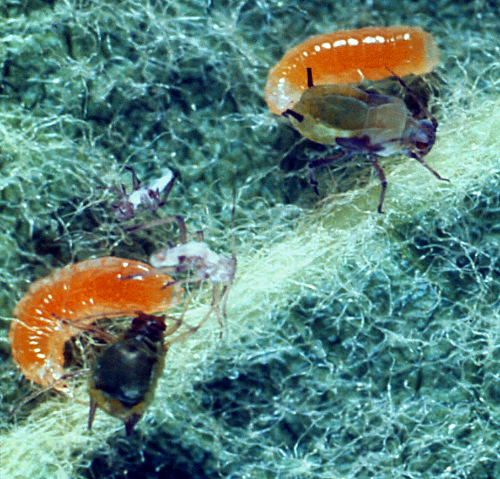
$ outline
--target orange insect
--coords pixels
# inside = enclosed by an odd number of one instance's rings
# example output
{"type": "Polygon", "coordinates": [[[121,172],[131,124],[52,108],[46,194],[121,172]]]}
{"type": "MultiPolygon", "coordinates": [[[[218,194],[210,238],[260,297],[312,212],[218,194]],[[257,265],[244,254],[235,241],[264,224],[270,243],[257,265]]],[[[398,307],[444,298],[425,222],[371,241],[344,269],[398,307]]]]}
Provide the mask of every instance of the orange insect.
{"type": "Polygon", "coordinates": [[[400,77],[412,74],[418,75],[431,72],[439,62],[439,49],[432,36],[418,27],[399,26],[389,27],[369,27],[356,30],[340,31],[311,37],[304,42],[288,51],[277,65],[270,70],[265,90],[267,104],[273,113],[280,114],[294,105],[308,87],[305,71],[309,68],[314,72],[315,85],[335,84],[340,85],[356,84],[366,80],[375,81],[391,76],[390,70],[400,77]]]}
{"type": "Polygon", "coordinates": [[[33,283],[27,292],[14,309],[14,319],[11,324],[9,336],[13,358],[27,378],[41,385],[61,390],[63,387],[56,385],[63,375],[64,358],[63,354],[64,344],[77,333],[98,319],[106,317],[135,316],[138,310],[147,314],[163,311],[178,304],[183,290],[175,285],[171,277],[142,262],[114,257],[105,257],[85,261],[67,266],[33,283]]]}

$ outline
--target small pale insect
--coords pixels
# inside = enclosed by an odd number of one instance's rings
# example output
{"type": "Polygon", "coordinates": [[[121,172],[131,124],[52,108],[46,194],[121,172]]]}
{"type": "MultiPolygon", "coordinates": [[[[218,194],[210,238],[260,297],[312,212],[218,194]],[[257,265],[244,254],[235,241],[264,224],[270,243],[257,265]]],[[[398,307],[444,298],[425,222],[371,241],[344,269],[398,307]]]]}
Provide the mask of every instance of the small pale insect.
{"type": "Polygon", "coordinates": [[[111,205],[116,212],[116,217],[119,221],[133,218],[138,210],[150,210],[154,212],[159,208],[165,204],[170,192],[173,187],[177,175],[169,169],[165,169],[160,177],[154,180],[146,186],[142,186],[133,169],[129,167],[125,167],[132,175],[133,186],[131,194],[127,193],[125,186],[123,184],[121,188],[115,187],[109,188],[120,196],[120,200],[111,205]]]}
{"type": "Polygon", "coordinates": [[[302,135],[316,143],[337,145],[344,149],[342,153],[336,156],[311,162],[309,166],[311,182],[316,189],[317,185],[311,170],[357,153],[366,154],[377,172],[382,186],[378,209],[381,214],[387,185],[386,177],[378,161],[379,156],[389,156],[400,153],[417,160],[440,180],[449,181],[442,177],[424,161],[424,157],[431,150],[436,138],[437,121],[402,80],[396,76],[401,85],[413,96],[420,106],[420,111],[414,114],[408,110],[404,101],[399,98],[364,90],[353,86],[341,85],[314,85],[311,69],[307,68],[307,75],[309,88],[303,93],[299,101],[290,109],[285,110],[283,114],[302,135]]]}
{"type": "Polygon", "coordinates": [[[160,250],[150,257],[150,262],[157,272],[177,274],[194,270],[194,276],[178,280],[174,283],[179,284],[197,282],[207,280],[213,283],[212,310],[216,311],[221,328],[223,327],[221,318],[226,318],[226,308],[227,294],[232,285],[236,271],[237,262],[233,243],[233,253],[232,257],[212,251],[205,241],[202,230],[195,233],[197,240],[188,240],[186,227],[183,218],[177,215],[160,220],[151,222],[128,229],[131,230],[155,226],[170,222],[175,222],[179,225],[180,237],[180,244],[160,250]],[[219,311],[222,303],[222,313],[219,311]]]}
{"type": "Polygon", "coordinates": [[[214,283],[230,283],[233,281],[236,267],[236,262],[234,257],[229,257],[223,254],[214,253],[204,241],[201,235],[199,241],[191,240],[173,247],[161,250],[151,256],[150,261],[151,265],[162,271],[170,271],[181,272],[193,268],[196,273],[189,281],[199,281],[204,279],[208,279],[214,283]]]}

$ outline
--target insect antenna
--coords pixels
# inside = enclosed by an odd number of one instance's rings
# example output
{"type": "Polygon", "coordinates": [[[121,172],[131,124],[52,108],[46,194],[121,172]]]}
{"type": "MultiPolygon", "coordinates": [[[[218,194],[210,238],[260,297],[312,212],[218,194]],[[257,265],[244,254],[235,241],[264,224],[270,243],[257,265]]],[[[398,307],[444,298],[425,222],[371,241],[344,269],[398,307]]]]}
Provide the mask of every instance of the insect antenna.
{"type": "Polygon", "coordinates": [[[393,71],[386,67],[386,68],[396,79],[400,84],[412,97],[416,101],[420,108],[422,112],[423,111],[427,118],[429,118],[435,129],[439,125],[436,119],[430,112],[422,102],[416,93],[393,71]]]}
{"type": "MultiPolygon", "coordinates": [[[[53,384],[49,386],[45,386],[33,392],[26,397],[14,406],[6,415],[6,417],[11,418],[15,415],[18,410],[19,410],[27,404],[43,394],[49,391],[55,391],[58,395],[66,397],[73,395],[64,391],[67,386],[64,381],[88,374],[90,369],[86,368],[78,371],[68,373],[63,375],[53,384]]],[[[75,399],[75,401],[80,402],[80,401],[75,399]]]]}

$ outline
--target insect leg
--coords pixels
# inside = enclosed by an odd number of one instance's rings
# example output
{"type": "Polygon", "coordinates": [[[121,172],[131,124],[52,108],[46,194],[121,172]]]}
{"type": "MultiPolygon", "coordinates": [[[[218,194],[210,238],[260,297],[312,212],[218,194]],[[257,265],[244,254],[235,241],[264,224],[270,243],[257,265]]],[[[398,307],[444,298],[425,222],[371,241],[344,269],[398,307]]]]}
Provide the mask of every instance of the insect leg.
{"type": "Polygon", "coordinates": [[[97,408],[97,402],[96,402],[91,399],[90,402],[90,406],[88,422],[88,430],[91,430],[93,422],[97,408]]]}
{"type": "Polygon", "coordinates": [[[157,206],[158,208],[165,205],[169,195],[173,187],[176,180],[176,178],[180,175],[176,172],[173,172],[173,174],[172,178],[163,191],[161,198],[158,195],[158,202],[157,206]]]}
{"type": "Polygon", "coordinates": [[[377,157],[374,155],[370,155],[370,159],[373,166],[377,172],[380,180],[382,189],[381,191],[379,203],[378,208],[378,213],[382,214],[383,213],[382,208],[383,203],[387,186],[387,181],[384,172],[382,168],[378,163],[377,161],[377,157]]]}
{"type": "Polygon", "coordinates": [[[419,162],[433,174],[436,178],[440,180],[449,182],[450,180],[446,178],[441,177],[431,166],[426,163],[424,159],[416,154],[412,154],[411,156],[419,162]]]}
{"type": "MultiPolygon", "coordinates": [[[[123,168],[131,172],[132,176],[133,188],[134,191],[140,189],[141,183],[136,174],[134,169],[132,167],[126,166],[123,168]]],[[[123,184],[122,187],[124,187],[123,184]]]]}
{"type": "Polygon", "coordinates": [[[347,151],[342,151],[335,156],[321,159],[310,162],[308,166],[308,172],[309,180],[314,189],[316,195],[320,195],[317,187],[318,183],[314,176],[313,170],[318,167],[324,166],[340,160],[346,157],[350,157],[351,153],[347,151]]]}
{"type": "Polygon", "coordinates": [[[183,217],[175,215],[177,216],[172,216],[158,220],[156,220],[126,228],[126,231],[133,231],[146,228],[153,227],[173,222],[177,222],[179,227],[180,243],[187,243],[187,232],[185,224],[183,217]]]}
{"type": "Polygon", "coordinates": [[[396,79],[400,84],[413,98],[418,104],[420,108],[424,113],[429,120],[430,120],[436,130],[438,123],[436,119],[425,106],[415,92],[396,74],[393,71],[386,67],[386,68],[396,79]]]}

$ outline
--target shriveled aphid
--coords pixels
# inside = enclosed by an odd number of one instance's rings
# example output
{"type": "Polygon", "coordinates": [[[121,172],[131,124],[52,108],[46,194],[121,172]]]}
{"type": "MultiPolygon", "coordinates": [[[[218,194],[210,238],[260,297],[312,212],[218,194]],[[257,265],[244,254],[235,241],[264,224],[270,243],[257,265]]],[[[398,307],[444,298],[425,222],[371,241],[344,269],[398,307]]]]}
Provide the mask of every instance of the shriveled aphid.
{"type": "Polygon", "coordinates": [[[397,76],[393,74],[399,82],[415,99],[421,110],[413,115],[400,98],[363,90],[354,86],[336,85],[313,85],[312,71],[308,67],[307,74],[309,87],[302,95],[299,101],[290,109],[285,110],[283,114],[302,135],[315,142],[323,144],[335,144],[344,149],[339,155],[311,162],[309,166],[311,181],[317,193],[317,183],[314,179],[312,172],[314,168],[332,163],[343,158],[350,158],[355,154],[366,154],[378,174],[382,188],[377,212],[382,213],[382,209],[387,183],[382,167],[378,164],[378,157],[401,153],[418,161],[440,180],[449,181],[441,176],[424,161],[424,156],[428,154],[434,144],[436,136],[437,121],[424,106],[412,90],[397,76]]]}
{"type": "Polygon", "coordinates": [[[203,231],[197,231],[194,235],[196,239],[188,239],[185,223],[181,216],[173,216],[160,220],[151,222],[131,228],[130,230],[156,226],[170,222],[175,222],[179,225],[180,237],[180,243],[175,246],[168,247],[157,252],[150,257],[150,263],[158,272],[174,274],[194,271],[195,275],[175,281],[176,284],[196,282],[207,280],[213,282],[212,310],[216,311],[221,328],[223,327],[221,318],[226,318],[227,294],[232,285],[236,271],[237,262],[233,243],[233,253],[231,257],[213,252],[204,240],[203,231]],[[222,315],[220,309],[222,303],[222,315]]]}
{"type": "Polygon", "coordinates": [[[175,333],[182,326],[182,317],[175,320],[174,324],[167,329],[166,324],[166,315],[154,316],[138,311],[129,328],[121,335],[104,349],[92,364],[88,382],[88,390],[90,398],[90,409],[88,426],[91,430],[97,408],[101,409],[108,414],[123,421],[125,425],[126,435],[130,435],[135,425],[153,401],[158,381],[163,372],[165,364],[165,357],[170,345],[184,339],[195,332],[200,325],[190,329],[166,342],[165,338],[175,333]]]}
{"type": "Polygon", "coordinates": [[[132,175],[133,189],[132,193],[128,194],[124,185],[121,188],[115,187],[110,188],[122,198],[120,200],[112,204],[112,206],[116,213],[116,218],[120,221],[133,218],[138,210],[149,210],[154,212],[159,208],[165,204],[170,192],[173,187],[177,174],[168,169],[164,170],[161,176],[146,186],[142,186],[134,171],[131,167],[125,167],[126,170],[130,171],[132,175]]]}

